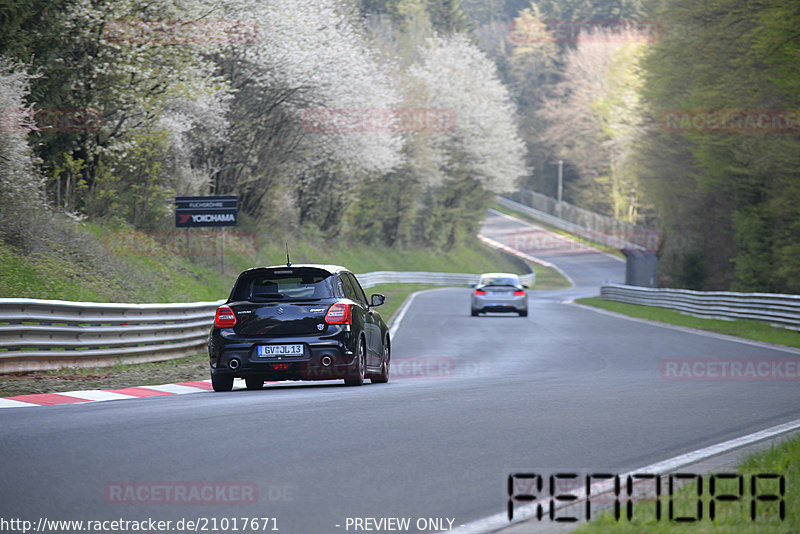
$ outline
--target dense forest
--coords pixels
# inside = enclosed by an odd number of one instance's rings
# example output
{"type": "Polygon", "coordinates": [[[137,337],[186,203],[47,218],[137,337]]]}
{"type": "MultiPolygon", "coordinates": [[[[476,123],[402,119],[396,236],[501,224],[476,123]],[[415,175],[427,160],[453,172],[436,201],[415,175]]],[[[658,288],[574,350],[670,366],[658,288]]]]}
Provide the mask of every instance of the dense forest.
{"type": "Polygon", "coordinates": [[[659,230],[665,236],[660,254],[661,285],[697,288],[800,293],[800,4],[794,0],[615,0],[229,0],[8,0],[0,11],[0,240],[24,252],[32,247],[43,217],[58,216],[144,230],[169,230],[173,195],[236,194],[249,221],[273,235],[308,232],[325,237],[396,246],[451,247],[475,233],[494,193],[526,188],[555,196],[557,160],[564,160],[565,199],[576,205],[659,230]]]}

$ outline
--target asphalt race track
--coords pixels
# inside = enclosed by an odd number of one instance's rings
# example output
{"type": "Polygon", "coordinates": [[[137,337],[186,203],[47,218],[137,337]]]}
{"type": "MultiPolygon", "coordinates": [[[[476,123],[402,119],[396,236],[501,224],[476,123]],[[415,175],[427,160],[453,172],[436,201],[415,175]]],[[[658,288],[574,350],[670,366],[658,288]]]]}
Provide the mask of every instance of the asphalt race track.
{"type": "Polygon", "coordinates": [[[86,404],[0,410],[1,518],[64,520],[201,520],[210,532],[216,517],[219,532],[234,532],[232,518],[238,518],[237,531],[274,531],[306,534],[366,531],[367,521],[357,531],[355,518],[410,518],[410,532],[455,527],[506,510],[506,478],[510,472],[572,470],[625,472],[800,417],[796,380],[671,380],[661,376],[664,359],[739,358],[750,360],[797,358],[786,352],[621,319],[564,303],[571,298],[595,294],[602,281],[623,282],[625,264],[604,254],[584,248],[491,212],[482,233],[506,244],[526,234],[528,252],[560,266],[576,284],[565,291],[530,291],[530,317],[495,315],[470,317],[468,288],[443,289],[417,294],[394,339],[391,383],[346,388],[341,382],[280,384],[258,391],[188,394],[86,404]],[[191,500],[164,498],[163,487],[185,489],[214,487],[214,491],[191,500]],[[266,528],[242,530],[243,518],[276,518],[266,528]]]}

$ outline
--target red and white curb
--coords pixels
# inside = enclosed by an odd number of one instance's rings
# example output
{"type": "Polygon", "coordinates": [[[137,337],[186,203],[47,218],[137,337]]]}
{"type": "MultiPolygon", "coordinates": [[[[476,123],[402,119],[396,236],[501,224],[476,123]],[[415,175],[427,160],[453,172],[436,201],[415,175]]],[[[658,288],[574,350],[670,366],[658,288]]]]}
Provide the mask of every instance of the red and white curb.
{"type": "MultiPolygon", "coordinates": [[[[139,386],[110,390],[85,390],[55,393],[31,394],[0,398],[0,408],[25,407],[96,402],[157,396],[176,395],[213,391],[211,380],[205,380],[159,385],[139,386]]],[[[245,388],[244,380],[235,378],[234,389],[240,389],[245,388]]]]}

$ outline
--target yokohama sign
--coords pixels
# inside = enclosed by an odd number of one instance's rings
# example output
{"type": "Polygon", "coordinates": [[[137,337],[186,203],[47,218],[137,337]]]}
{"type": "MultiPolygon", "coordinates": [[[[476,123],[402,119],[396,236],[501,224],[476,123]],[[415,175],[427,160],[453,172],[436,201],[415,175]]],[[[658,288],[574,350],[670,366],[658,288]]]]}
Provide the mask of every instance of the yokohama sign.
{"type": "Polygon", "coordinates": [[[176,220],[176,227],[207,227],[236,226],[238,213],[237,196],[228,196],[186,197],[176,197],[176,220]]]}

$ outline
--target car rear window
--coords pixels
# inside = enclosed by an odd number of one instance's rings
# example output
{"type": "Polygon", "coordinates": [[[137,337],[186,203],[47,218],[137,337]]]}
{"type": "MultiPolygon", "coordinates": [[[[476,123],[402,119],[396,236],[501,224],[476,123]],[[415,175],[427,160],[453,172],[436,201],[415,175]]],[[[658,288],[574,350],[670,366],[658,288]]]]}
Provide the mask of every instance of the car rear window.
{"type": "Polygon", "coordinates": [[[316,269],[295,269],[288,268],[279,270],[259,271],[241,276],[237,282],[231,295],[231,301],[249,301],[256,302],[274,300],[301,299],[319,299],[332,297],[333,293],[330,273],[316,269]]]}
{"type": "Polygon", "coordinates": [[[485,277],[481,279],[481,285],[490,286],[520,286],[519,278],[503,277],[485,277]]]}

